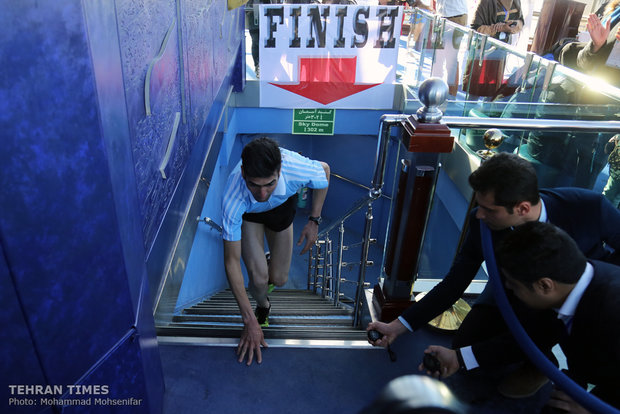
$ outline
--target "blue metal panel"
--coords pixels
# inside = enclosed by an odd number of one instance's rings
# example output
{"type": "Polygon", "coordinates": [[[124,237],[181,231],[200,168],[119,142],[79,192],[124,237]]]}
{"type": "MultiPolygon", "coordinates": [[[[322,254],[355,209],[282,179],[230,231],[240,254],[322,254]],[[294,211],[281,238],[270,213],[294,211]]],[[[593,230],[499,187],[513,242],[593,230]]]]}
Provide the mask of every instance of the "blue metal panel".
{"type": "Polygon", "coordinates": [[[194,1],[180,0],[182,20],[181,28],[186,85],[189,98],[189,119],[192,136],[198,137],[210,110],[215,93],[213,86],[214,69],[213,54],[210,43],[213,37],[213,33],[211,29],[213,18],[210,10],[215,6],[213,1],[194,1]]]}
{"type": "Polygon", "coordinates": [[[241,45],[239,46],[237,56],[233,70],[233,92],[241,92],[244,90],[246,83],[245,45],[245,37],[243,35],[241,45]]]}
{"type": "MultiPolygon", "coordinates": [[[[166,235],[175,234],[175,230],[184,216],[185,210],[201,172],[205,174],[210,189],[213,178],[214,170],[222,142],[222,133],[218,133],[218,129],[227,126],[220,124],[226,121],[221,119],[223,113],[226,109],[228,93],[230,89],[229,76],[224,83],[228,88],[222,88],[213,101],[212,107],[201,134],[186,168],[185,172],[165,218],[162,227],[165,231],[160,232],[160,236],[156,239],[152,253],[147,263],[151,286],[156,285],[160,277],[160,270],[163,265],[162,261],[171,250],[174,240],[166,239],[166,235]]],[[[183,261],[173,263],[174,269],[166,276],[175,278],[166,282],[170,285],[180,286],[182,281],[176,280],[176,276],[182,276],[187,264],[183,261]]],[[[204,290],[193,290],[189,295],[193,298],[204,290]]],[[[218,250],[209,250],[208,255],[218,255],[218,250]]],[[[204,250],[198,248],[197,255],[203,254],[204,250]]],[[[177,249],[188,248],[192,247],[177,246],[177,249]]],[[[200,227],[196,221],[192,225],[200,227]]],[[[184,289],[193,289],[190,285],[184,289]]],[[[179,299],[185,301],[184,295],[179,299]]],[[[187,219],[192,220],[193,216],[187,219]]]]}
{"type": "Polygon", "coordinates": [[[115,7],[113,3],[88,0],[83,2],[91,56],[97,91],[98,106],[102,136],[108,157],[109,172],[114,193],[123,195],[114,198],[122,242],[131,295],[135,310],[139,301],[141,281],[145,271],[145,256],[143,244],[142,222],[137,194],[133,160],[123,85],[115,7]]]}
{"type": "Polygon", "coordinates": [[[142,217],[145,249],[149,251],[158,229],[179,180],[189,152],[188,129],[183,110],[177,24],[175,0],[148,0],[137,2],[130,0],[117,0],[116,5],[123,77],[133,152],[138,193],[142,217]],[[162,177],[159,168],[171,141],[173,142],[168,167],[165,171],[166,179],[162,177]],[[175,123],[177,112],[180,116],[177,129],[175,123]]]}
{"type": "Polygon", "coordinates": [[[17,293],[10,277],[8,266],[4,258],[2,246],[0,244],[0,302],[2,306],[2,312],[0,312],[0,341],[2,348],[0,355],[0,372],[4,373],[0,377],[0,406],[5,406],[2,412],[21,413],[29,413],[33,412],[32,406],[21,406],[10,402],[9,398],[22,398],[14,388],[12,393],[7,385],[22,385],[33,384],[48,385],[39,363],[38,357],[26,322],[24,318],[17,293]]]}
{"type": "MultiPolygon", "coordinates": [[[[142,350],[142,370],[147,377],[146,392],[153,412],[160,412],[164,387],[160,361],[156,344],[156,338],[152,313],[152,301],[150,297],[145,262],[144,240],[142,230],[142,223],[137,192],[133,157],[123,83],[120,46],[118,38],[116,11],[112,4],[95,1],[85,1],[84,6],[88,25],[90,45],[96,79],[103,136],[109,155],[109,165],[114,193],[122,196],[114,197],[121,230],[120,235],[122,240],[128,280],[133,299],[133,307],[136,315],[134,323],[139,333],[139,343],[142,350]]],[[[156,109],[157,100],[153,100],[152,110],[156,109]]],[[[157,77],[158,71],[154,70],[150,74],[157,77]]]]}
{"type": "Polygon", "coordinates": [[[50,383],[71,384],[119,338],[133,322],[132,311],[105,152],[101,138],[96,97],[80,2],[50,2],[40,8],[37,1],[24,1],[4,6],[0,19],[4,32],[0,53],[6,71],[0,80],[2,111],[0,129],[3,133],[3,150],[0,154],[1,176],[0,204],[3,212],[0,223],[6,257],[38,350],[43,351],[41,362],[50,383]]]}
{"type": "Polygon", "coordinates": [[[76,386],[81,387],[93,387],[90,392],[83,395],[73,395],[65,394],[62,398],[83,400],[87,405],[72,404],[64,407],[63,414],[70,414],[85,413],[89,414],[110,413],[147,413],[152,414],[161,412],[161,404],[157,408],[152,406],[151,401],[147,398],[145,378],[140,362],[143,358],[135,336],[126,335],[112,352],[86,375],[81,380],[76,386]],[[105,390],[101,387],[95,393],[94,386],[107,386],[105,390]]]}
{"type": "Polygon", "coordinates": [[[237,13],[241,9],[236,9],[231,12],[227,12],[227,2],[220,1],[216,1],[211,4],[209,12],[209,16],[211,27],[211,34],[210,38],[213,63],[213,87],[215,91],[219,90],[222,86],[224,80],[231,66],[234,62],[239,42],[239,33],[235,26],[237,13]]]}
{"type": "MultiPolygon", "coordinates": [[[[178,231],[183,226],[183,221],[206,159],[211,156],[211,151],[219,152],[219,142],[213,141],[219,128],[224,127],[227,120],[224,114],[231,87],[234,60],[240,47],[242,37],[243,7],[228,12],[225,2],[197,1],[180,1],[184,75],[188,105],[191,151],[184,165],[183,173],[162,222],[147,261],[152,297],[154,297],[174,248],[178,231]]],[[[179,272],[185,263],[173,263],[175,272],[179,272]]]]}
{"type": "MultiPolygon", "coordinates": [[[[163,408],[163,399],[165,386],[154,321],[152,309],[152,303],[149,299],[149,294],[148,281],[145,274],[142,286],[141,297],[136,326],[138,333],[137,342],[139,349],[138,357],[140,358],[141,364],[137,369],[143,373],[144,379],[145,395],[149,404],[151,414],[161,413],[163,408]]],[[[128,386],[124,389],[131,389],[128,386]]],[[[128,358],[127,354],[124,358],[128,358]]]]}
{"type": "MultiPolygon", "coordinates": [[[[183,279],[176,281],[179,288],[176,304],[176,309],[180,309],[222,289],[228,286],[225,277],[223,259],[223,249],[221,234],[206,225],[199,224],[191,248],[183,279]]],[[[227,127],[227,133],[223,134],[221,145],[218,150],[218,154],[215,158],[216,162],[209,177],[209,187],[201,213],[201,217],[207,216],[221,224],[221,203],[223,191],[229,171],[229,158],[236,141],[238,126],[244,122],[238,119],[238,110],[233,110],[227,127]]],[[[214,122],[209,118],[208,123],[214,122]]],[[[211,153],[209,159],[213,161],[211,153]]]]}

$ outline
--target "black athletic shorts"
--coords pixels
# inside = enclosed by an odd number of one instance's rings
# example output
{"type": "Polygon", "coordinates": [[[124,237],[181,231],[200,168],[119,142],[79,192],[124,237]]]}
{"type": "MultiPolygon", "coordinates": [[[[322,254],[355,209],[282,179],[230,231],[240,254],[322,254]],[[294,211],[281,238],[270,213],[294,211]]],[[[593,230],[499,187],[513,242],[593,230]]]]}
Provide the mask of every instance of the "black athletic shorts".
{"type": "Polygon", "coordinates": [[[276,232],[282,231],[289,227],[293,221],[295,216],[296,210],[297,194],[295,194],[282,204],[270,210],[259,213],[243,213],[242,219],[247,221],[264,224],[269,229],[276,232]]]}

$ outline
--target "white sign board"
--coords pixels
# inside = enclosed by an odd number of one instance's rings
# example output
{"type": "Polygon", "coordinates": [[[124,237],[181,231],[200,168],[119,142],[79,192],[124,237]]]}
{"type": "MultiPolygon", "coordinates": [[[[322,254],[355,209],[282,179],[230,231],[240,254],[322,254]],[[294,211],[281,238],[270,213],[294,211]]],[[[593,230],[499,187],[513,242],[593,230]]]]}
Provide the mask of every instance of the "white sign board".
{"type": "Polygon", "coordinates": [[[383,109],[392,107],[394,86],[402,18],[402,7],[394,6],[292,4],[282,5],[260,5],[260,104],[264,107],[293,108],[346,108],[383,109]]]}

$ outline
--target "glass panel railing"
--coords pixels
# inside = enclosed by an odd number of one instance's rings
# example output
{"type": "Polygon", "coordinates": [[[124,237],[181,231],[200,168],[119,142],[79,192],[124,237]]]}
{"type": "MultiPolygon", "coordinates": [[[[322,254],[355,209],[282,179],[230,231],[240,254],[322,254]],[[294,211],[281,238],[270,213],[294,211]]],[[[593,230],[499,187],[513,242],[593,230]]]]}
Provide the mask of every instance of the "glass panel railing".
{"type": "MultiPolygon", "coordinates": [[[[604,80],[587,75],[535,54],[522,52],[508,44],[436,16],[423,10],[413,9],[411,14],[423,28],[416,42],[407,42],[409,56],[420,64],[401,77],[406,84],[404,113],[414,113],[421,105],[417,96],[417,86],[430,76],[441,77],[449,86],[448,100],[441,108],[446,116],[460,116],[472,118],[522,118],[536,120],[572,120],[586,123],[620,120],[620,90],[604,80]]],[[[593,189],[598,181],[604,180],[608,155],[604,148],[617,131],[575,131],[572,127],[566,130],[502,130],[504,136],[502,150],[518,153],[535,165],[540,175],[541,186],[575,186],[593,189]]],[[[461,128],[452,130],[464,148],[474,153],[485,149],[483,136],[486,129],[461,128]]]]}

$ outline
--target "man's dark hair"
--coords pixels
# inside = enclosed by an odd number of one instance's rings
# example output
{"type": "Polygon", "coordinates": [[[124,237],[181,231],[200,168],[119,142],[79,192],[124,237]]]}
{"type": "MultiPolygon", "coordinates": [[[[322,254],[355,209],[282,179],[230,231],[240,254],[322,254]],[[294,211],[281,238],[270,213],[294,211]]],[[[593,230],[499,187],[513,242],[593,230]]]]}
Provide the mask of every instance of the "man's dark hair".
{"type": "Polygon", "coordinates": [[[499,244],[495,252],[498,266],[501,270],[506,272],[508,276],[519,281],[530,288],[535,281],[543,277],[547,277],[561,283],[572,284],[577,282],[585,269],[587,259],[574,241],[566,232],[552,224],[535,221],[531,221],[518,226],[506,236],[499,244]]]}
{"type": "Polygon", "coordinates": [[[526,160],[514,154],[502,152],[495,155],[489,159],[481,163],[480,167],[469,176],[469,181],[470,185],[474,191],[483,194],[493,191],[494,197],[494,203],[499,206],[504,206],[510,213],[514,206],[523,201],[528,201],[535,206],[539,201],[539,191],[536,173],[531,164],[526,160]]]}
{"type": "Polygon", "coordinates": [[[257,178],[266,178],[271,176],[280,169],[282,158],[279,146],[274,140],[266,137],[261,137],[250,142],[243,148],[241,156],[243,169],[246,177],[257,178]]]}

